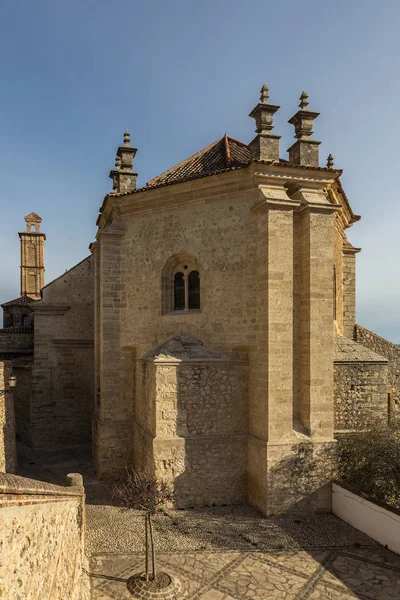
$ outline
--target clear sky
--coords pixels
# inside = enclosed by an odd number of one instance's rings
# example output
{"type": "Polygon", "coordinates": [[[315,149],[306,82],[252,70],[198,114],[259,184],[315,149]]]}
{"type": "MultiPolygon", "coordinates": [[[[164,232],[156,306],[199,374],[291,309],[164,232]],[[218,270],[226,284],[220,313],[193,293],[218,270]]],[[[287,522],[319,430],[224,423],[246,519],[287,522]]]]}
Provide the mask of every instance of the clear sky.
{"type": "Polygon", "coordinates": [[[274,133],[281,135],[281,157],[293,141],[293,128],[286,123],[297,109],[298,97],[304,88],[310,96],[310,108],[322,113],[315,124],[314,138],[322,141],[320,152],[322,165],[330,151],[335,157],[335,167],[344,169],[343,184],[354,212],[363,217],[347,234],[351,242],[363,249],[357,259],[357,322],[400,344],[400,262],[399,205],[398,192],[400,120],[399,42],[400,4],[397,0],[274,1],[268,0],[32,0],[0,1],[0,181],[1,197],[0,244],[0,303],[19,296],[19,231],[24,229],[24,216],[33,211],[43,217],[42,229],[46,234],[46,283],[88,255],[88,244],[94,239],[96,218],[104,195],[112,189],[108,174],[125,129],[129,129],[138,152],[135,161],[139,185],[226,134],[248,143],[254,136],[254,121],[246,116],[257,102],[261,85],[266,82],[270,89],[270,101],[281,106],[276,116],[274,133]]]}

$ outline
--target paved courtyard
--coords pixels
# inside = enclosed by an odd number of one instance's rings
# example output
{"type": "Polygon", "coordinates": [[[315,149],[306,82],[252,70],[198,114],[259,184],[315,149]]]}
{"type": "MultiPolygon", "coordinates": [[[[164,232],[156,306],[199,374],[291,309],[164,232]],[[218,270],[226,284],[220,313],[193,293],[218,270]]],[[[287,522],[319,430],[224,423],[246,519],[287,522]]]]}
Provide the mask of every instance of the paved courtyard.
{"type": "MultiPolygon", "coordinates": [[[[291,600],[348,600],[357,598],[361,600],[400,600],[400,556],[392,553],[332,515],[303,516],[266,519],[249,506],[235,506],[182,511],[169,510],[156,516],[154,522],[159,571],[166,571],[177,576],[182,584],[181,598],[196,600],[266,600],[270,599],[291,600]]],[[[90,461],[80,449],[56,452],[24,452],[23,447],[20,453],[20,472],[24,475],[56,483],[64,483],[67,472],[77,471],[82,473],[87,494],[87,529],[86,550],[90,558],[89,571],[93,600],[127,600],[133,598],[127,588],[127,581],[133,575],[144,570],[144,534],[143,515],[137,511],[124,511],[110,503],[107,490],[98,486],[90,461]]]]}
{"type": "MultiPolygon", "coordinates": [[[[392,553],[332,515],[266,519],[249,507],[236,506],[187,511],[168,511],[155,517],[154,522],[156,544],[158,549],[158,569],[176,575],[183,585],[179,597],[194,600],[266,600],[270,599],[291,600],[347,600],[357,598],[364,600],[400,600],[400,557],[392,553]]],[[[91,553],[90,568],[93,600],[132,599],[127,587],[128,578],[144,569],[143,541],[143,517],[136,511],[122,511],[116,507],[88,505],[88,549],[91,553]]]]}
{"type": "MultiPolygon", "coordinates": [[[[314,550],[294,550],[263,552],[187,552],[163,553],[159,555],[159,569],[176,575],[182,583],[181,598],[196,600],[264,600],[272,599],[287,600],[348,600],[356,598],[364,600],[398,600],[400,596],[400,559],[382,547],[361,548],[314,550]]],[[[92,556],[91,564],[92,600],[133,599],[127,589],[127,581],[131,575],[143,570],[143,555],[107,555],[92,556]]]]}

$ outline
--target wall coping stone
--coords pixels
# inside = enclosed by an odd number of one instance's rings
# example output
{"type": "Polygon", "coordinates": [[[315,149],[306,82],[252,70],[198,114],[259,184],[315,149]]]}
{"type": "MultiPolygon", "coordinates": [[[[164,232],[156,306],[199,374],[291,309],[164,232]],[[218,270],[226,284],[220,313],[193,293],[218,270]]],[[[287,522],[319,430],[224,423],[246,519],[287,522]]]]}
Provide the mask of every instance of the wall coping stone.
{"type": "Polygon", "coordinates": [[[369,349],[363,345],[354,341],[349,338],[338,334],[335,336],[334,353],[334,364],[357,364],[362,363],[381,364],[385,365],[388,363],[388,359],[369,349]]]}
{"type": "Polygon", "coordinates": [[[387,511],[399,516],[400,516],[400,509],[394,508],[396,507],[391,506],[384,502],[372,497],[365,493],[357,489],[346,483],[346,484],[342,482],[337,480],[333,480],[332,483],[350,492],[355,495],[360,497],[386,510],[387,511]]]}
{"type": "Polygon", "coordinates": [[[84,496],[84,488],[78,487],[66,487],[58,485],[6,473],[0,473],[0,494],[23,495],[42,495],[57,496],[80,497],[84,496]]]}

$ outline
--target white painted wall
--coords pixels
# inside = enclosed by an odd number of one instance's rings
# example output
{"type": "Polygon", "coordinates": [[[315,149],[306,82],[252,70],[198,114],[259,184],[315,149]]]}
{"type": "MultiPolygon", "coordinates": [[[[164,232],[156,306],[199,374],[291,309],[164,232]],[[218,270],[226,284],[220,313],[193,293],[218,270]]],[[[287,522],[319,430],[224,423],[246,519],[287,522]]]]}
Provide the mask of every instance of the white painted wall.
{"type": "Polygon", "coordinates": [[[333,482],[332,491],[333,495],[332,502],[332,512],[341,519],[348,523],[352,526],[388,548],[394,552],[400,554],[400,516],[384,508],[349,491],[337,484],[333,482]]]}

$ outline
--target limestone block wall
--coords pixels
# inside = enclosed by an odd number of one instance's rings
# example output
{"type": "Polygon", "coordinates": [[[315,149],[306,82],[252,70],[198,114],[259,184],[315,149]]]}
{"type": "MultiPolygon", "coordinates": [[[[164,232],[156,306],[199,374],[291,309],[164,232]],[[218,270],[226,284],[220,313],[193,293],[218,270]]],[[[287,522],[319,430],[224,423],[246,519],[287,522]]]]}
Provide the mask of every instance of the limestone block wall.
{"type": "Polygon", "coordinates": [[[391,409],[400,410],[400,348],[390,341],[385,339],[357,324],[354,331],[355,341],[369,349],[379,354],[388,360],[388,364],[387,383],[392,395],[393,404],[391,409]]]}
{"type": "Polygon", "coordinates": [[[12,363],[8,361],[0,362],[0,389],[7,392],[0,395],[0,472],[15,473],[17,468],[16,443],[15,421],[14,398],[14,393],[9,387],[8,380],[12,372],[12,363]]]}
{"type": "Polygon", "coordinates": [[[84,549],[84,488],[63,487],[15,476],[0,473],[0,528],[2,532],[2,546],[0,552],[1,575],[0,582],[0,596],[7,598],[31,600],[90,600],[89,577],[81,571],[85,562],[84,549]]]}
{"type": "Polygon", "coordinates": [[[43,288],[42,299],[34,304],[34,334],[35,352],[32,373],[31,431],[29,443],[34,447],[43,447],[61,443],[88,442],[91,438],[91,424],[94,402],[93,282],[92,265],[92,257],[89,257],[43,288]]]}
{"type": "Polygon", "coordinates": [[[387,390],[387,368],[385,364],[376,364],[364,362],[344,364],[336,363],[334,369],[334,419],[335,435],[364,429],[383,419],[387,419],[388,413],[387,390]]]}
{"type": "MultiPolygon", "coordinates": [[[[124,215],[123,222],[125,234],[121,239],[121,265],[123,296],[119,312],[121,347],[135,346],[138,356],[174,334],[181,332],[189,333],[216,347],[229,351],[236,346],[253,344],[256,336],[256,311],[257,281],[255,267],[257,218],[250,210],[256,198],[251,190],[243,189],[250,186],[250,181],[244,185],[239,172],[221,175],[219,179],[207,178],[196,181],[195,189],[192,193],[193,183],[181,184],[178,191],[167,187],[156,193],[166,196],[175,195],[177,200],[169,208],[161,206],[124,215]],[[192,255],[200,264],[201,307],[199,311],[183,311],[179,313],[162,314],[162,276],[164,267],[171,256],[192,255]]],[[[152,192],[146,192],[146,199],[151,198],[152,192]]]]}
{"type": "Polygon", "coordinates": [[[16,440],[26,445],[29,445],[31,433],[31,413],[32,391],[32,373],[33,357],[23,358],[13,361],[13,372],[17,379],[17,385],[14,391],[15,420],[16,422],[16,440]]]}
{"type": "Polygon", "coordinates": [[[33,330],[29,329],[30,328],[24,329],[11,328],[0,330],[0,360],[11,360],[21,356],[33,354],[33,330]]]}

